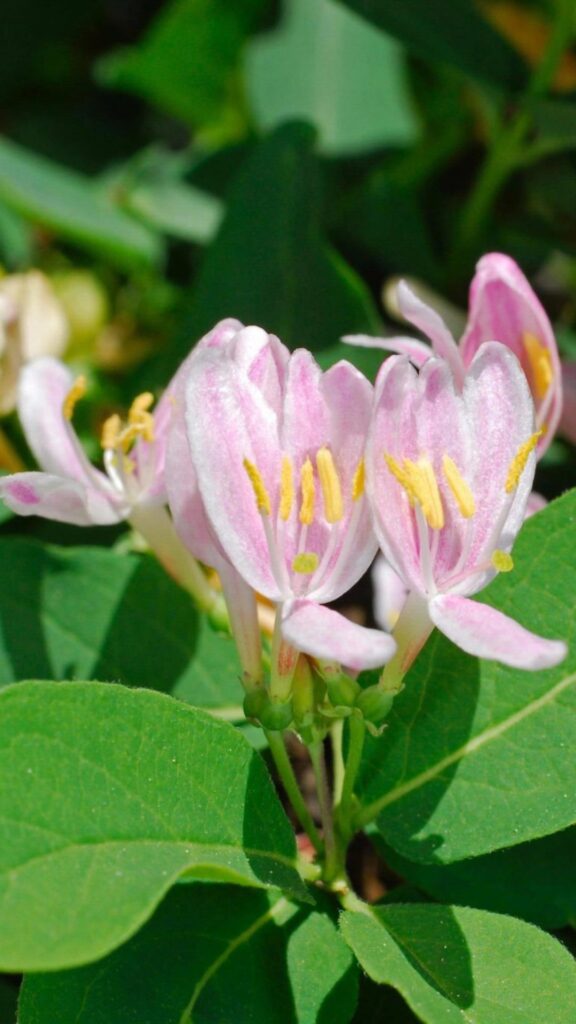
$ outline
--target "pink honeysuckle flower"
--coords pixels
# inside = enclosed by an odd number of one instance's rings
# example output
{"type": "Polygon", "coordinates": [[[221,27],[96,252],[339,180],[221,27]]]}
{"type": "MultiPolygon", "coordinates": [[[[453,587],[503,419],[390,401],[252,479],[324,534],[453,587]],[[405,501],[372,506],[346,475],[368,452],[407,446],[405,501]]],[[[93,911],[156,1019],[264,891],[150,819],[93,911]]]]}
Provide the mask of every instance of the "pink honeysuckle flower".
{"type": "Polygon", "coordinates": [[[385,557],[407,587],[409,595],[394,634],[400,647],[394,665],[387,665],[390,688],[394,687],[393,675],[400,679],[435,625],[468,653],[526,669],[544,668],[558,663],[566,654],[565,644],[536,636],[499,611],[469,599],[499,572],[512,569],[511,545],[523,521],[535,467],[535,449],[538,437],[534,422],[534,409],[526,379],[514,355],[503,345],[493,342],[482,345],[470,365],[460,390],[445,360],[429,358],[418,373],[406,356],[391,356],[379,372],[366,460],[367,488],[375,515],[376,531],[385,557]]]}
{"type": "Polygon", "coordinates": [[[563,406],[559,429],[562,434],[572,443],[576,445],[576,362],[571,361],[567,361],[562,363],[563,379],[563,406]]]}
{"type": "MultiPolygon", "coordinates": [[[[488,341],[497,341],[507,346],[517,357],[527,377],[535,404],[537,429],[542,430],[537,444],[540,457],[551,442],[562,412],[562,373],[555,337],[548,316],[518,265],[509,256],[491,252],[479,261],[470,290],[468,323],[458,346],[439,313],[419,299],[405,282],[400,282],[397,289],[397,305],[404,318],[430,339],[434,354],[445,359],[451,367],[459,388],[463,386],[466,371],[481,345],[488,341]]],[[[407,355],[416,366],[421,366],[431,355],[430,346],[424,342],[404,337],[381,339],[360,335],[343,339],[358,345],[376,347],[407,355]]]]}
{"type": "Polygon", "coordinates": [[[291,355],[279,340],[257,327],[244,327],[225,346],[204,348],[190,369],[186,389],[186,414],[189,444],[201,496],[212,530],[228,560],[250,586],[279,606],[277,621],[281,626],[281,641],[277,637],[279,662],[290,660],[284,644],[318,659],[337,659],[354,670],[382,665],[390,658],[396,646],[388,635],[345,622],[338,613],[318,607],[338,597],[352,586],[369,566],[377,547],[364,490],[364,450],[373,390],[361,373],[344,361],[323,374],[311,355],[302,349],[291,355]],[[346,643],[339,642],[339,628],[346,629],[346,643]]]}

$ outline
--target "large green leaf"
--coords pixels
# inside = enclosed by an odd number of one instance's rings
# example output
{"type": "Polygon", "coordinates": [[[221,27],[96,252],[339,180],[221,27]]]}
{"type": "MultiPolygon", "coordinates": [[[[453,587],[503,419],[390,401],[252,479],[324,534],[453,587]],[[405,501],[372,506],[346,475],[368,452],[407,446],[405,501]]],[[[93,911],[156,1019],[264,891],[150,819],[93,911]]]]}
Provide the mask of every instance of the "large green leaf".
{"type": "Polygon", "coordinates": [[[0,139],[0,197],[8,206],[32,221],[50,229],[65,238],[97,253],[106,255],[109,260],[123,268],[156,263],[161,255],[159,239],[140,223],[114,205],[89,179],[26,150],[6,139],[0,139]]]}
{"type": "Polygon", "coordinates": [[[354,1010],[358,973],[351,954],[328,914],[297,906],[278,894],[196,884],[174,889],[137,936],[99,963],[58,974],[29,976],[25,981],[20,1002],[20,1024],[125,1024],[129,1021],[147,1024],[210,1024],[235,1021],[257,1024],[347,1024],[354,1010]]]}
{"type": "Polygon", "coordinates": [[[515,571],[499,578],[480,597],[540,633],[568,641],[569,657],[556,669],[531,674],[469,657],[438,635],[431,638],[406,681],[406,688],[398,698],[384,736],[368,743],[362,771],[361,798],[378,812],[378,825],[387,842],[410,860],[446,863],[534,839],[570,826],[576,819],[576,760],[570,755],[576,744],[576,606],[574,601],[576,492],[571,492],[525,523],[514,550],[515,571]]]}
{"type": "Polygon", "coordinates": [[[389,866],[401,876],[439,900],[503,913],[522,918],[547,929],[557,929],[576,922],[576,827],[559,833],[480,857],[473,858],[446,865],[425,864],[409,861],[384,843],[376,832],[372,838],[389,866]]]}
{"type": "Polygon", "coordinates": [[[27,682],[3,690],[0,697],[0,970],[50,970],[85,963],[104,955],[131,936],[151,914],[169,887],[182,877],[282,888],[306,896],[296,870],[294,837],[261,758],[234,728],[165,695],[145,690],[136,691],[110,684],[27,682]]]}
{"type": "Polygon", "coordinates": [[[62,548],[14,538],[0,539],[0,561],[3,571],[0,586],[0,686],[25,678],[83,679],[96,678],[168,691],[192,703],[210,708],[224,708],[241,703],[240,669],[232,639],[214,633],[196,612],[189,596],[179,588],[151,557],[119,554],[99,547],[62,548]]]}
{"type": "Polygon", "coordinates": [[[234,316],[246,323],[257,323],[280,336],[289,347],[305,346],[316,350],[336,342],[344,332],[376,331],[378,319],[367,289],[352,271],[326,243],[319,226],[319,187],[317,163],[313,154],[314,134],[309,125],[288,125],[261,142],[246,160],[228,197],[228,211],[218,235],[206,255],[193,291],[180,349],[174,355],[180,359],[189,351],[191,337],[199,337],[224,316],[234,316]]]}
{"type": "Polygon", "coordinates": [[[283,120],[302,118],[310,121],[318,127],[320,148],[326,153],[343,154],[384,145],[409,144],[417,137],[418,129],[407,91],[401,51],[396,42],[330,0],[289,0],[280,27],[270,34],[252,42],[247,54],[248,91],[257,120],[265,128],[274,127],[283,120]]]}
{"type": "Polygon", "coordinates": [[[16,1016],[18,993],[18,988],[16,983],[10,979],[0,977],[0,1024],[15,1024],[16,1020],[16,1016]]]}
{"type": "Polygon", "coordinates": [[[240,134],[246,129],[247,122],[239,72],[240,49],[254,16],[261,4],[261,0],[235,0],[234,4],[226,0],[174,0],[164,6],[139,45],[110,55],[100,62],[98,69],[100,79],[107,85],[137,93],[169,113],[195,126],[205,127],[217,139],[240,134]]]}
{"type": "Polygon", "coordinates": [[[426,60],[450,64],[481,80],[510,89],[522,88],[527,78],[527,67],[509,43],[492,28],[482,15],[473,0],[339,0],[346,6],[399,39],[416,54],[426,60]]]}
{"type": "Polygon", "coordinates": [[[344,914],[341,920],[342,932],[372,980],[396,987],[425,1024],[540,1024],[545,1020],[557,1024],[573,1024],[576,1001],[576,966],[567,951],[556,941],[533,926],[504,916],[463,908],[411,904],[384,906],[344,914]]]}

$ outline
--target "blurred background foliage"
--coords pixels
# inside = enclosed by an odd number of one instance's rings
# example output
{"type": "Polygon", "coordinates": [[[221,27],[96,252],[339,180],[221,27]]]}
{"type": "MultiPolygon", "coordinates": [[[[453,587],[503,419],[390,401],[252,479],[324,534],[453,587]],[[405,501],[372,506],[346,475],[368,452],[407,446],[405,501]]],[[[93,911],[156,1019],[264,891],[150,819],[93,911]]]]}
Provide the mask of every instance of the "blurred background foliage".
{"type": "MultiPolygon", "coordinates": [[[[0,64],[0,261],[7,274],[35,266],[48,273],[67,312],[72,335],[67,357],[91,376],[89,399],[80,415],[87,444],[97,454],[97,423],[146,385],[159,390],[197,338],[224,315],[260,324],[292,346],[309,346],[325,367],[345,354],[373,376],[381,355],[341,344],[340,335],[362,331],[405,333],[381,304],[386,281],[404,274],[433,292],[453,323],[463,323],[469,283],[477,258],[488,249],[509,252],[529,275],[556,326],[564,357],[576,359],[576,7],[573,0],[127,0],[50,0],[3,0],[0,64]]],[[[538,487],[550,497],[576,482],[573,449],[558,439],[539,470],[538,487]]],[[[77,536],[78,531],[22,522],[17,529],[77,536]]],[[[5,422],[7,438],[22,451],[17,423],[5,422]]]]}

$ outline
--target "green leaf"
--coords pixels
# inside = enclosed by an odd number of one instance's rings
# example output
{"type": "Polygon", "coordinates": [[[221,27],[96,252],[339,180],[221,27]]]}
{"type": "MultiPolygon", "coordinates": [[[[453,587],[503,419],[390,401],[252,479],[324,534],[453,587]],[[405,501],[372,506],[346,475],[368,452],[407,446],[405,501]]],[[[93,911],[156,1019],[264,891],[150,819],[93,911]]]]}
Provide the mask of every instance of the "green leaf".
{"type": "Polygon", "coordinates": [[[5,978],[0,977],[0,1024],[16,1024],[16,1017],[18,993],[18,986],[16,982],[5,978]]]}
{"type": "Polygon", "coordinates": [[[358,1005],[352,1024],[415,1024],[418,1020],[396,990],[388,986],[375,984],[367,975],[363,974],[360,983],[360,991],[358,1005]]]}
{"type": "Polygon", "coordinates": [[[457,67],[468,74],[483,81],[509,89],[521,89],[527,82],[527,66],[508,42],[493,29],[479,11],[473,0],[377,0],[340,0],[344,5],[399,39],[415,54],[427,61],[446,63],[457,67]]]}
{"type": "Polygon", "coordinates": [[[28,151],[5,138],[0,140],[0,197],[8,207],[34,222],[52,230],[62,237],[98,254],[103,254],[121,269],[157,263],[161,254],[160,243],[156,236],[137,221],[114,205],[89,179],[28,151]]]}
{"type": "Polygon", "coordinates": [[[321,151],[333,155],[346,154],[386,145],[400,145],[412,143],[418,135],[418,128],[407,90],[401,51],[396,42],[329,0],[288,0],[281,26],[272,33],[253,41],[247,52],[248,91],[258,123],[266,129],[272,128],[282,121],[297,118],[309,120],[318,127],[321,151]]]}
{"type": "Polygon", "coordinates": [[[515,571],[497,579],[480,597],[536,632],[568,641],[569,653],[566,661],[553,670],[531,673],[472,659],[438,634],[431,638],[406,680],[406,687],[397,700],[383,737],[367,742],[360,792],[363,803],[371,805],[385,840],[407,859],[432,863],[447,863],[535,839],[568,827],[576,820],[573,795],[576,784],[576,760],[570,755],[576,745],[576,607],[574,602],[576,490],[558,500],[525,523],[514,549],[515,571]]]}
{"type": "Polygon", "coordinates": [[[573,959],[559,943],[533,926],[508,917],[465,908],[413,904],[366,908],[365,912],[347,912],[341,919],[342,932],[372,980],[397,988],[421,1020],[429,1024],[533,1024],[549,1020],[557,1024],[573,1024],[576,1001],[576,969],[573,959]]]}
{"type": "Polygon", "coordinates": [[[255,14],[260,6],[260,0],[237,0],[232,4],[224,0],[174,0],[163,7],[140,45],[107,56],[98,66],[98,77],[105,85],[137,93],[168,113],[197,127],[203,127],[214,142],[243,134],[248,126],[239,71],[240,50],[255,14]]]}
{"type": "Polygon", "coordinates": [[[4,570],[0,587],[0,686],[20,679],[33,678],[75,679],[96,678],[169,691],[195,704],[212,708],[241,704],[240,669],[232,639],[215,634],[196,612],[189,596],[171,580],[155,560],[147,556],[121,555],[100,547],[60,548],[11,537],[0,539],[0,560],[4,570]]]}
{"type": "Polygon", "coordinates": [[[306,898],[306,891],[295,869],[295,839],[262,760],[233,727],[164,695],[145,690],[133,691],[112,684],[27,682],[5,689],[0,695],[0,968],[6,970],[44,970],[79,965],[102,956],[129,938],[146,921],[170,886],[183,877],[258,886],[276,886],[306,898]]]}
{"type": "Polygon", "coordinates": [[[234,1021],[267,1024],[347,1024],[354,1010],[358,973],[350,953],[329,915],[295,905],[278,894],[196,884],[173,889],[137,937],[99,963],[59,974],[29,976],[24,983],[20,1004],[20,1024],[125,1024],[133,1020],[141,1024],[208,1024],[234,1021]]]}
{"type": "Polygon", "coordinates": [[[199,337],[224,316],[234,316],[246,323],[256,323],[277,334],[290,347],[307,346],[315,351],[336,342],[343,333],[378,330],[378,318],[366,287],[323,239],[319,223],[318,167],[313,152],[314,133],[308,125],[288,125],[261,142],[246,160],[228,197],[228,211],[217,238],[206,254],[191,297],[190,309],[176,357],[181,358],[189,351],[190,337],[199,337]]]}
{"type": "Polygon", "coordinates": [[[395,872],[438,900],[498,912],[525,919],[546,929],[558,929],[576,921],[576,827],[534,841],[449,865],[428,865],[409,861],[384,843],[376,831],[371,837],[387,863],[395,872]]]}

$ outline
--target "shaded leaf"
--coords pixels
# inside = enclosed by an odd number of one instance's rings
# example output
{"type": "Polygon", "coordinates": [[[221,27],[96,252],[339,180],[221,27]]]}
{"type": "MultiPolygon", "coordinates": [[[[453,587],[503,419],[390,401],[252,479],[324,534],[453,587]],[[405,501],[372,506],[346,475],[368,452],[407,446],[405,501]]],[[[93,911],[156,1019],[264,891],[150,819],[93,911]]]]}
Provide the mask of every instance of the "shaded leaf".
{"type": "Polygon", "coordinates": [[[307,897],[295,868],[295,840],[262,760],[233,727],[163,695],[146,690],[134,691],[110,684],[29,682],[5,689],[0,695],[0,964],[3,970],[45,970],[77,965],[97,959],[128,939],[150,916],[167,890],[182,876],[256,886],[276,886],[307,897]]]}
{"type": "Polygon", "coordinates": [[[397,988],[421,1020],[429,1024],[454,1024],[458,1021],[477,1024],[539,1024],[548,1019],[557,1024],[572,1024],[576,999],[576,966],[567,951],[555,940],[531,925],[503,916],[470,909],[424,905],[393,905],[345,913],[341,920],[342,932],[372,980],[397,988]]]}
{"type": "Polygon", "coordinates": [[[358,971],[330,916],[297,906],[278,894],[193,884],[174,888],[138,935],[99,963],[59,974],[29,976],[25,982],[20,1003],[20,1024],[104,1024],[180,1024],[238,1020],[266,1024],[348,1024],[355,1005],[358,971]]]}

